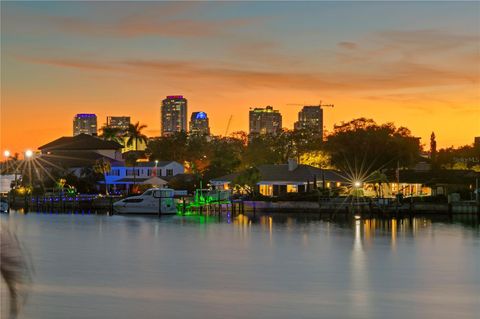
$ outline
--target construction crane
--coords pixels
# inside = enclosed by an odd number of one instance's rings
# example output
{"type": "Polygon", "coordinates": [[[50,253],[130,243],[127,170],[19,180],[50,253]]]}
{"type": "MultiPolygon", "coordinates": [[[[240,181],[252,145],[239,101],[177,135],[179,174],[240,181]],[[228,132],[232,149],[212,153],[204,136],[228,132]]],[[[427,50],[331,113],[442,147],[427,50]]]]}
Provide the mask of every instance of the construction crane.
{"type": "MultiPolygon", "coordinates": [[[[314,106],[319,106],[320,108],[329,107],[333,108],[334,106],[334,104],[322,104],[322,103],[321,99],[318,105],[311,105],[314,106]]],[[[305,103],[301,104],[297,103],[294,104],[292,103],[286,105],[304,106],[309,106],[305,103]]]]}
{"type": "Polygon", "coordinates": [[[230,115],[227,125],[224,136],[226,137],[228,133],[232,119],[233,115],[230,115]]]}

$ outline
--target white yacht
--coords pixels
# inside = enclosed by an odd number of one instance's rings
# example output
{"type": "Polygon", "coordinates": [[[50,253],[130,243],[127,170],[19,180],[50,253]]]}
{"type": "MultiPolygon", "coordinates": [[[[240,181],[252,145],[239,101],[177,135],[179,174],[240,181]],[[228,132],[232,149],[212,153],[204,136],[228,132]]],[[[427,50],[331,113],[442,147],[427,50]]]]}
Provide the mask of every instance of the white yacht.
{"type": "Polygon", "coordinates": [[[118,213],[125,214],[176,214],[177,211],[176,204],[174,197],[175,193],[174,189],[162,188],[151,188],[144,192],[142,195],[129,197],[116,202],[113,205],[114,210],[118,213]]]}

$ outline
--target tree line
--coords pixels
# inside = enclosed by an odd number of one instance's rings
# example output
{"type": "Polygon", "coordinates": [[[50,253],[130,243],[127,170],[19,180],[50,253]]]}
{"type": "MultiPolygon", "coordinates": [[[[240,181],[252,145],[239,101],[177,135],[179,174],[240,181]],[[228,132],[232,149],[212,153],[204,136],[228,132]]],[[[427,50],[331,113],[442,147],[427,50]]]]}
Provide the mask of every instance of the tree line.
{"type": "Polygon", "coordinates": [[[402,127],[395,127],[394,123],[378,124],[371,119],[359,118],[335,126],[333,131],[325,138],[310,130],[283,130],[276,134],[249,135],[243,131],[232,133],[229,137],[198,135],[190,135],[184,132],[179,132],[170,136],[150,139],[148,143],[146,153],[150,160],[173,160],[185,164],[188,171],[203,176],[205,180],[265,164],[284,164],[291,158],[296,159],[299,163],[324,168],[336,168],[342,170],[362,167],[371,171],[401,167],[409,167],[418,160],[422,149],[419,138],[413,136],[409,129],[402,127]]]}

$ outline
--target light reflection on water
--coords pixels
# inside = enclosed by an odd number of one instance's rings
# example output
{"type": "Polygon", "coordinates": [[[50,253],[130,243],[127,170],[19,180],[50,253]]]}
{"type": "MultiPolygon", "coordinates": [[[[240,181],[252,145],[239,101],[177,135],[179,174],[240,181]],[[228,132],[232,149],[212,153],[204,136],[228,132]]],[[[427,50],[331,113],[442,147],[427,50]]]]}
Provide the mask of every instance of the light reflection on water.
{"type": "Polygon", "coordinates": [[[480,309],[480,230],[477,221],[472,218],[433,220],[426,218],[387,220],[346,220],[333,222],[313,215],[268,214],[264,215],[162,217],[32,213],[25,215],[13,213],[1,217],[29,248],[36,270],[33,288],[23,318],[324,318],[475,318],[480,309]]]}

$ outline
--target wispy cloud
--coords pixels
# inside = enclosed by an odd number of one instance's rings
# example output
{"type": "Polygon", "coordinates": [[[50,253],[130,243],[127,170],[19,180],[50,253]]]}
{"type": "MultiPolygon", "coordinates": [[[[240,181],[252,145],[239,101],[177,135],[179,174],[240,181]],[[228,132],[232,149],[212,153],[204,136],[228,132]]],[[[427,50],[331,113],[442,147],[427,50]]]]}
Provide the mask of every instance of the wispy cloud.
{"type": "Polygon", "coordinates": [[[247,69],[217,62],[201,61],[135,59],[114,61],[110,62],[69,58],[50,58],[46,59],[21,57],[21,59],[32,63],[43,64],[64,68],[70,68],[97,71],[111,71],[128,74],[146,79],[150,78],[162,78],[169,81],[185,81],[192,80],[234,84],[243,87],[256,87],[302,89],[313,90],[373,90],[377,91],[413,88],[422,88],[451,85],[478,84],[480,80],[475,70],[447,70],[430,66],[403,61],[398,61],[381,64],[381,67],[365,71],[353,70],[346,72],[331,73],[314,71],[309,72],[263,71],[252,69],[247,69]]]}
{"type": "Polygon", "coordinates": [[[52,21],[61,29],[65,31],[92,36],[106,36],[127,37],[150,36],[177,37],[198,37],[218,35],[224,33],[225,29],[248,25],[254,22],[252,19],[234,19],[210,21],[205,20],[185,19],[162,19],[146,16],[134,15],[117,22],[104,22],[98,23],[81,18],[65,17],[60,17],[52,18],[52,21]]]}

